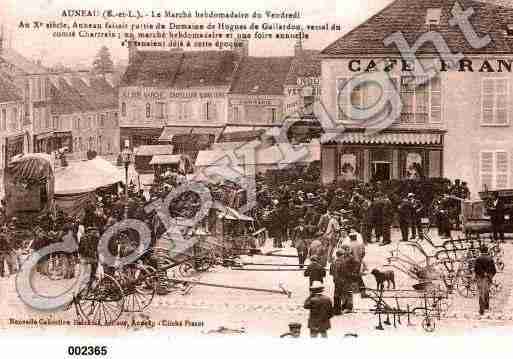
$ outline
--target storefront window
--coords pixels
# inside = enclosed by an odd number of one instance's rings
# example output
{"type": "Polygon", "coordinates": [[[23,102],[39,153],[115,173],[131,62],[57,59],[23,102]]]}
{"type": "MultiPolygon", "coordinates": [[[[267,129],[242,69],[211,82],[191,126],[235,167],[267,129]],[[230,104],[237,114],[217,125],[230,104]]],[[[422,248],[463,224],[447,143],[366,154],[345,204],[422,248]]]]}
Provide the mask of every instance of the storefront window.
{"type": "Polygon", "coordinates": [[[355,154],[346,153],[340,156],[340,173],[339,173],[343,180],[355,180],[357,177],[357,158],[355,154]]]}
{"type": "Polygon", "coordinates": [[[406,161],[406,178],[411,179],[419,179],[423,177],[424,177],[423,164],[422,157],[419,153],[411,152],[407,154],[406,161]]]}

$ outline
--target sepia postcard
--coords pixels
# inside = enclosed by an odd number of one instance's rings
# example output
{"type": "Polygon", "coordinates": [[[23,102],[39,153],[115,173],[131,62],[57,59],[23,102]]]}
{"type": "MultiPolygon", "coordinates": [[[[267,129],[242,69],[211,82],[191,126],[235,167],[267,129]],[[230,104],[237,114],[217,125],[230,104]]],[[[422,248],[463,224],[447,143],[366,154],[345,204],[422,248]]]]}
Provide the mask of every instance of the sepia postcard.
{"type": "MultiPolygon", "coordinates": [[[[35,0],[1,0],[0,27],[0,333],[10,335],[115,337],[157,335],[194,338],[221,337],[239,338],[334,339],[381,336],[458,337],[492,329],[511,334],[513,330],[513,228],[513,0],[323,0],[315,2],[265,0],[250,4],[233,1],[35,0]]],[[[108,356],[108,346],[68,346],[67,356],[108,356]]]]}

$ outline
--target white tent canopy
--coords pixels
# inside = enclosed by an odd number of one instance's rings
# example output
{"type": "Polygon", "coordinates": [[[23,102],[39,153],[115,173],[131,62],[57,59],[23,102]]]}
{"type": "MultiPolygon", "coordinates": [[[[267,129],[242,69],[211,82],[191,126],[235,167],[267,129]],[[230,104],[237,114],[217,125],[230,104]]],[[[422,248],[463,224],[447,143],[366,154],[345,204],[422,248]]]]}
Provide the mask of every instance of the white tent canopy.
{"type": "Polygon", "coordinates": [[[88,161],[72,162],[66,167],[56,170],[55,175],[55,195],[76,194],[90,192],[102,187],[108,186],[120,182],[124,182],[124,176],[123,169],[118,168],[103,158],[98,157],[88,161]]]}

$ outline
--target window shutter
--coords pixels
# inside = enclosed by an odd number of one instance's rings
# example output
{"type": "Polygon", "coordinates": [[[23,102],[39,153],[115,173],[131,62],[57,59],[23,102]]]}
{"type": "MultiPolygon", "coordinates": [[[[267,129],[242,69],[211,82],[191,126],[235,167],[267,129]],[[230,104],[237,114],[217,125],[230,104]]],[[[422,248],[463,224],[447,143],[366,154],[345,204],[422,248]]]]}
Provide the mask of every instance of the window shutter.
{"type": "Polygon", "coordinates": [[[481,185],[483,189],[487,188],[488,189],[492,189],[493,175],[493,152],[486,151],[488,152],[481,152],[480,167],[480,171],[481,185]]]}
{"type": "Polygon", "coordinates": [[[442,122],[441,113],[441,104],[442,100],[441,91],[441,79],[437,76],[430,81],[431,94],[430,103],[430,109],[431,113],[430,122],[436,124],[442,122]]]}
{"type": "Polygon", "coordinates": [[[507,152],[499,151],[501,152],[496,152],[496,189],[503,189],[508,187],[508,156],[507,152]]]}
{"type": "Polygon", "coordinates": [[[209,105],[209,103],[207,102],[201,104],[201,118],[206,121],[210,119],[208,111],[209,105]]]}
{"type": "Polygon", "coordinates": [[[210,102],[210,108],[211,114],[209,115],[209,119],[215,121],[217,121],[217,115],[218,117],[217,110],[217,104],[216,102],[212,102],[211,104],[210,102]]]}
{"type": "Polygon", "coordinates": [[[339,121],[343,121],[347,120],[349,116],[348,117],[349,105],[350,105],[349,100],[349,96],[347,93],[346,96],[342,96],[342,90],[346,84],[348,80],[347,78],[338,78],[336,84],[337,92],[337,97],[336,102],[338,106],[338,119],[339,121]]]}
{"type": "Polygon", "coordinates": [[[482,84],[482,122],[486,124],[493,124],[494,122],[493,118],[494,118],[494,79],[483,79],[482,84]]]}
{"type": "Polygon", "coordinates": [[[508,123],[508,112],[507,108],[508,90],[508,81],[505,79],[496,79],[495,86],[496,105],[495,106],[495,123],[503,125],[508,123]]]}

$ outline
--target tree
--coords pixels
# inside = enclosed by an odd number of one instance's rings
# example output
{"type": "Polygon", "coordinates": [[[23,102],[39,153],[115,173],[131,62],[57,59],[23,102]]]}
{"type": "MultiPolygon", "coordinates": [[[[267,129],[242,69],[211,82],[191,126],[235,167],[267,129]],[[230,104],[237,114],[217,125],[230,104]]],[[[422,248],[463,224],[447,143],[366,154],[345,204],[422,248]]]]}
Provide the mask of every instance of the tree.
{"type": "Polygon", "coordinates": [[[113,62],[111,58],[109,50],[106,46],[102,46],[98,52],[93,62],[93,72],[97,74],[104,75],[107,73],[111,73],[114,69],[113,62]]]}

